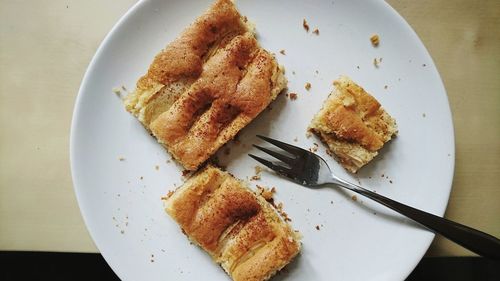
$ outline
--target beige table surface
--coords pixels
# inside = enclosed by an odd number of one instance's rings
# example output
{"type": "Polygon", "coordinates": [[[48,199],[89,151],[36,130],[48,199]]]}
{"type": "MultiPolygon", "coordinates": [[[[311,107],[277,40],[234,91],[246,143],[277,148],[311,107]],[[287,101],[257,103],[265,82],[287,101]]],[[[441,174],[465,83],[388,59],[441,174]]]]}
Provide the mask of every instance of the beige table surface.
{"type": "MultiPolygon", "coordinates": [[[[69,162],[69,134],[73,107],[79,86],[85,70],[99,44],[111,27],[136,0],[36,0],[0,0],[0,250],[29,250],[93,252],[97,250],[88,234],[80,214],[72,186],[69,162]]],[[[448,0],[389,0],[390,4],[412,25],[430,52],[444,81],[452,108],[456,137],[456,167],[453,187],[446,217],[500,236],[500,1],[448,0]]],[[[427,253],[432,256],[452,256],[472,254],[444,239],[437,237],[427,253]]]]}

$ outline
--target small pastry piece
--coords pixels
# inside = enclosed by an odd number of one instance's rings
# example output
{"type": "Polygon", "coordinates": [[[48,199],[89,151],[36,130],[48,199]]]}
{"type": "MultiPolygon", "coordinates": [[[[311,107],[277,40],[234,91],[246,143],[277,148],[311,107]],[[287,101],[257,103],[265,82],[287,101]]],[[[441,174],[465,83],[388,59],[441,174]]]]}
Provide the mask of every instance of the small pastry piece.
{"type": "Polygon", "coordinates": [[[125,106],[186,169],[194,170],[249,123],[277,97],[287,84],[283,68],[277,64],[274,56],[260,47],[255,38],[254,27],[239,13],[231,0],[218,0],[178,37],[156,56],[148,71],[137,83],[136,90],[125,99],[125,106]]]}
{"type": "Polygon", "coordinates": [[[377,100],[349,78],[344,75],[334,82],[336,89],[327,99],[319,113],[315,116],[310,125],[309,130],[318,135],[336,157],[344,168],[353,173],[373,159],[378,154],[378,150],[397,133],[397,128],[395,120],[383,109],[377,100]]]}
{"type": "Polygon", "coordinates": [[[297,232],[293,231],[288,223],[282,220],[273,208],[265,199],[249,190],[242,182],[226,172],[212,166],[208,166],[188,180],[185,184],[168,197],[165,202],[166,211],[180,226],[189,239],[201,247],[236,281],[259,281],[269,279],[293,259],[300,252],[300,244],[297,232]]]}

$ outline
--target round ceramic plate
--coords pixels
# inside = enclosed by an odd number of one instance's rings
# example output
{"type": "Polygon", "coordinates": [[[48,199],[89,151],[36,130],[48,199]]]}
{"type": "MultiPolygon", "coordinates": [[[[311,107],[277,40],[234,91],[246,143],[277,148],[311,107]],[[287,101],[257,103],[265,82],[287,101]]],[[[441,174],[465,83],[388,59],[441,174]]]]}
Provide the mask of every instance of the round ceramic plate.
{"type": "MultiPolygon", "coordinates": [[[[338,174],[386,196],[438,215],[444,214],[451,186],[454,164],[454,140],[452,120],[444,87],[430,56],[410,26],[385,1],[344,1],[238,0],[237,5],[241,13],[255,23],[261,45],[276,54],[278,61],[285,66],[289,92],[297,92],[298,98],[292,101],[283,94],[239,134],[240,144],[232,142],[219,152],[220,162],[237,177],[247,179],[253,175],[256,164],[247,154],[256,152],[250,145],[261,142],[254,135],[262,134],[308,148],[319,144],[318,153],[325,157],[338,174]],[[377,158],[354,176],[350,175],[325,153],[325,147],[314,137],[306,138],[306,127],[333,88],[332,81],[340,75],[348,75],[376,97],[399,124],[399,136],[385,146],[377,158]],[[375,49],[368,38],[375,33],[380,36],[380,45],[375,49]],[[307,33],[302,26],[304,18],[312,29],[307,33]],[[309,92],[303,88],[308,81],[312,86],[309,92]],[[381,60],[377,68],[374,64],[374,58],[381,60]],[[319,36],[310,32],[319,28],[319,36]]],[[[181,169],[169,155],[124,108],[121,101],[111,90],[122,85],[133,91],[136,80],[146,72],[152,58],[210,5],[210,1],[184,1],[150,0],[138,2],[117,24],[102,43],[87,71],[76,102],[71,134],[71,163],[75,190],[85,222],[99,250],[122,280],[230,280],[221,268],[212,262],[209,256],[187,240],[173,220],[165,214],[160,196],[182,184],[181,169]]],[[[351,194],[335,188],[312,190],[297,185],[268,172],[263,172],[261,181],[248,181],[254,189],[256,184],[277,189],[276,202],[284,202],[284,209],[292,219],[292,225],[303,234],[303,251],[275,280],[404,280],[425,253],[434,235],[411,221],[367,199],[351,200],[351,194]]]]}

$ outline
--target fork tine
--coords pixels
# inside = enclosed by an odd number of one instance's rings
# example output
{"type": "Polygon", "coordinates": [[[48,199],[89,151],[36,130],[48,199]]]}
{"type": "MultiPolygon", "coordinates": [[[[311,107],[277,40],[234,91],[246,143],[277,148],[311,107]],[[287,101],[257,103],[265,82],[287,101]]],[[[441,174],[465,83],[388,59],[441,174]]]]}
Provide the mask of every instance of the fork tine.
{"type": "Polygon", "coordinates": [[[288,168],[275,164],[270,161],[264,159],[251,154],[248,154],[248,156],[252,157],[252,158],[269,168],[275,171],[288,177],[293,178],[295,177],[291,170],[288,168]]]}
{"type": "Polygon", "coordinates": [[[262,147],[259,146],[254,144],[253,146],[262,151],[282,161],[287,164],[291,164],[290,165],[294,162],[295,159],[292,158],[275,151],[262,147]]]}
{"type": "Polygon", "coordinates": [[[261,135],[257,135],[257,137],[258,137],[292,154],[296,156],[300,156],[307,152],[307,151],[303,149],[286,143],[267,137],[261,135]]]}

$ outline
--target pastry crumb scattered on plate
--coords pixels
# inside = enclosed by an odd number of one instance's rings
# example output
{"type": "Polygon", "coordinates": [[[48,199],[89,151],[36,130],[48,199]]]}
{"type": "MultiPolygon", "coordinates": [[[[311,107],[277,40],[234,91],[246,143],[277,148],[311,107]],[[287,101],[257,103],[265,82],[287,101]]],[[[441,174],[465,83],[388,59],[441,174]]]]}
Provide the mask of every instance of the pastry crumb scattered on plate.
{"type": "Polygon", "coordinates": [[[371,42],[374,47],[377,47],[379,45],[380,41],[379,35],[377,34],[375,34],[371,36],[370,39],[371,42]]]}
{"type": "Polygon", "coordinates": [[[309,32],[310,27],[309,26],[305,18],[303,20],[303,24],[302,22],[303,28],[307,31],[305,32],[309,32]]]}

